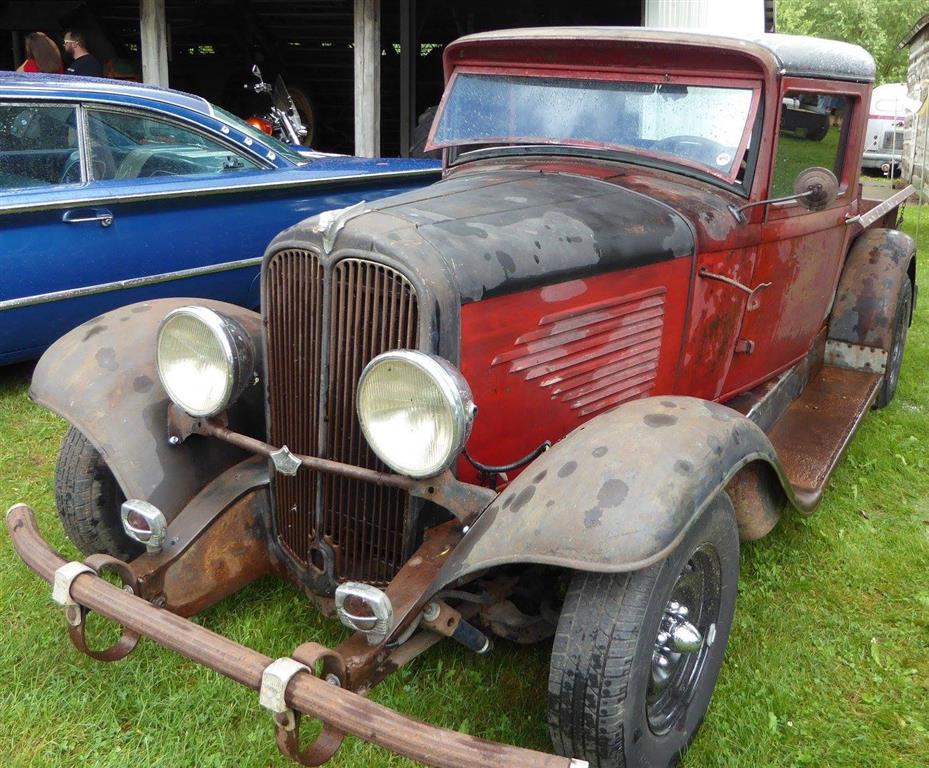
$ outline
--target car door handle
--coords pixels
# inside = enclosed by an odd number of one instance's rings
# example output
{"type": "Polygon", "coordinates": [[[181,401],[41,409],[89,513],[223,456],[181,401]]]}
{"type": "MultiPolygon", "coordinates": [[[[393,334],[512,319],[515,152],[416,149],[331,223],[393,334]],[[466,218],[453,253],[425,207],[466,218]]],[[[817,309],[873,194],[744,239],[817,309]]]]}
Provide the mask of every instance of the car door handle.
{"type": "Polygon", "coordinates": [[[114,222],[114,217],[111,211],[105,208],[94,208],[90,209],[74,209],[66,211],[62,217],[62,222],[71,224],[91,222],[99,222],[102,227],[108,227],[114,222]]]}

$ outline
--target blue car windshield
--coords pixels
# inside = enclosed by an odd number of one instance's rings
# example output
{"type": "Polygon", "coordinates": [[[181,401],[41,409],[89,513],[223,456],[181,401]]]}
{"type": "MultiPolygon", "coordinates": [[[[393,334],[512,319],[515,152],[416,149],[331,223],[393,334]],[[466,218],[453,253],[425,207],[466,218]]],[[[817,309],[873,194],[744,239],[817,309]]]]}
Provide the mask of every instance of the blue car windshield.
{"type": "Polygon", "coordinates": [[[752,111],[754,90],[750,87],[724,87],[684,84],[467,73],[459,72],[453,79],[433,135],[432,144],[439,147],[493,146],[527,144],[553,144],[617,149],[690,165],[734,181],[748,143],[747,130],[752,111]]]}

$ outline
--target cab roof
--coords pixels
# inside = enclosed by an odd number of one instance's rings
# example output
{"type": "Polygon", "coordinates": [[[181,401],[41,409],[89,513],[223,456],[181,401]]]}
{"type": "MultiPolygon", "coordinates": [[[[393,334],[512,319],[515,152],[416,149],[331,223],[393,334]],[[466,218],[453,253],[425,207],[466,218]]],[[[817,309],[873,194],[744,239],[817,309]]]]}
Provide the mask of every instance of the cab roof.
{"type": "Polygon", "coordinates": [[[484,32],[462,37],[450,45],[448,51],[496,43],[539,44],[572,41],[622,45],[639,43],[707,49],[722,49],[751,56],[786,75],[860,82],[873,82],[875,78],[875,64],[870,54],[859,46],[839,41],[810,37],[769,33],[742,36],[710,34],[704,32],[634,27],[541,27],[484,32]]]}

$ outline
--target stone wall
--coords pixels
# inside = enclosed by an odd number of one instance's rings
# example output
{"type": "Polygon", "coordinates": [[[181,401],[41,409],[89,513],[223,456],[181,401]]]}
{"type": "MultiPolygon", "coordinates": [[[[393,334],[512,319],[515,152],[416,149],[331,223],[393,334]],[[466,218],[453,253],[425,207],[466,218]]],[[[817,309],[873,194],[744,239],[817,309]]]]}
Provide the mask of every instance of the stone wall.
{"type": "MultiPolygon", "coordinates": [[[[929,201],[929,173],[926,168],[929,154],[926,149],[929,136],[925,135],[929,127],[929,114],[909,118],[905,132],[902,163],[902,178],[911,181],[920,192],[922,201],[929,201]]],[[[908,96],[921,104],[929,95],[929,26],[923,28],[911,42],[909,48],[909,61],[907,77],[908,96]]]]}

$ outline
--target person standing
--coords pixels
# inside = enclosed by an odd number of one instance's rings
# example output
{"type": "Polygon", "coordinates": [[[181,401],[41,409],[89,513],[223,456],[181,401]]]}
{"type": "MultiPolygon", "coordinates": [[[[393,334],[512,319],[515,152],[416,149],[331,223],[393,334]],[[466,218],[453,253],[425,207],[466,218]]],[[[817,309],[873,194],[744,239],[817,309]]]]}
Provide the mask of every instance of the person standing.
{"type": "Polygon", "coordinates": [[[66,54],[72,60],[65,71],[69,74],[82,76],[103,77],[102,67],[98,59],[90,53],[86,46],[86,38],[82,32],[70,29],[65,32],[63,42],[66,54]]]}
{"type": "Polygon", "coordinates": [[[20,72],[33,73],[53,73],[60,74],[64,71],[61,53],[56,43],[42,32],[33,32],[25,37],[25,47],[26,59],[16,70],[20,72]]]}

